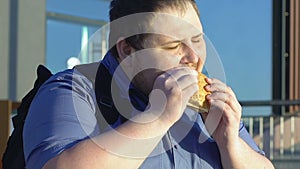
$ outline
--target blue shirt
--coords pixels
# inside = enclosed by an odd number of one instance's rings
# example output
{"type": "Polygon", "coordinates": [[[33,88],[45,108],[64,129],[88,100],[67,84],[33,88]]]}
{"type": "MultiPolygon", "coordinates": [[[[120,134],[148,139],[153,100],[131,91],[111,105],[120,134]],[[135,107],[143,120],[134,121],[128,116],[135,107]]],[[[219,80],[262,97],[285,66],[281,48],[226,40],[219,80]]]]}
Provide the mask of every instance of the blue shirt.
{"type": "MultiPolygon", "coordinates": [[[[24,149],[26,165],[28,169],[40,169],[50,159],[58,155],[65,150],[75,145],[81,141],[98,135],[102,132],[99,128],[95,115],[97,108],[95,93],[92,82],[75,69],[69,69],[54,75],[42,85],[30,106],[29,112],[25,122],[23,134],[24,149]]],[[[140,168],[145,169],[153,168],[158,169],[180,169],[203,168],[222,168],[219,151],[216,143],[209,135],[206,130],[200,115],[192,110],[187,108],[179,121],[174,124],[162,139],[150,155],[144,162],[140,168]]],[[[240,123],[240,128],[239,133],[241,138],[251,146],[255,151],[264,154],[257,146],[254,141],[248,133],[243,123],[240,123]]],[[[118,66],[117,60],[108,53],[102,62],[112,75],[118,66]]],[[[128,89],[127,84],[128,80],[124,74],[120,73],[114,77],[120,89],[128,89]]],[[[139,94],[139,97],[133,97],[132,99],[143,107],[147,104],[138,98],[144,95],[139,94]]],[[[119,119],[113,126],[115,127],[121,124],[119,119]]],[[[125,93],[120,92],[120,97],[125,97],[125,93]]],[[[131,90],[135,86],[130,86],[131,90]]]]}

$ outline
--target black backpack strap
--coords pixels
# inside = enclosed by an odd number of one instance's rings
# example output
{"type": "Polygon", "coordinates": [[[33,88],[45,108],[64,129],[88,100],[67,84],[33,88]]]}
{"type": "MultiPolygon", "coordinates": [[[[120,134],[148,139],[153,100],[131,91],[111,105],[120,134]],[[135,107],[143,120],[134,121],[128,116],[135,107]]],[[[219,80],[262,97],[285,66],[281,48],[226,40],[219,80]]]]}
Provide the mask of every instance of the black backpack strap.
{"type": "Polygon", "coordinates": [[[94,86],[95,84],[95,79],[99,65],[100,65],[100,62],[96,62],[87,64],[76,65],[75,68],[76,69],[88,79],[93,83],[94,86]]]}
{"type": "MultiPolygon", "coordinates": [[[[102,115],[105,119],[108,124],[114,124],[120,117],[122,123],[126,121],[128,119],[121,114],[120,114],[114,103],[115,102],[121,103],[117,105],[128,105],[128,100],[123,99],[119,97],[117,97],[113,99],[112,96],[112,87],[115,93],[120,93],[118,87],[114,84],[116,84],[107,68],[101,63],[100,62],[99,69],[98,67],[95,83],[95,92],[98,105],[102,115]]],[[[130,113],[132,109],[125,108],[125,106],[122,106],[122,113],[130,113]]],[[[120,94],[117,95],[120,96],[120,94]]]]}
{"type": "MultiPolygon", "coordinates": [[[[107,123],[110,125],[114,124],[119,118],[121,118],[121,122],[125,122],[127,119],[120,114],[116,108],[114,104],[114,101],[116,101],[112,99],[111,88],[111,87],[114,83],[113,84],[112,76],[105,66],[101,63],[97,62],[97,63],[86,64],[80,65],[75,66],[76,69],[91,81],[94,85],[95,93],[98,107],[100,112],[99,113],[101,114],[96,114],[97,119],[100,125],[101,125],[100,128],[104,128],[108,126],[104,124],[107,123]],[[103,123],[103,121],[104,120],[107,122],[103,123]]],[[[126,101],[124,99],[120,100],[124,103],[126,101]]],[[[114,92],[118,92],[118,88],[116,87],[116,91],[114,92]]],[[[118,96],[117,101],[119,101],[120,101],[119,97],[118,96]]]]}
{"type": "Polygon", "coordinates": [[[52,76],[52,74],[47,68],[42,65],[39,65],[37,69],[37,78],[34,84],[34,86],[32,90],[22,99],[21,104],[18,108],[17,111],[17,115],[13,117],[12,121],[13,121],[14,130],[13,130],[12,134],[9,138],[5,152],[2,159],[3,169],[21,169],[25,168],[25,162],[23,146],[23,128],[25,119],[28,113],[28,110],[32,101],[40,87],[44,82],[52,76]]]}
{"type": "Polygon", "coordinates": [[[15,129],[17,126],[21,126],[23,127],[24,122],[28,112],[28,110],[32,101],[40,87],[45,81],[49,79],[52,75],[51,71],[46,68],[45,66],[41,65],[39,65],[37,69],[37,78],[34,84],[34,88],[22,99],[21,104],[18,108],[17,111],[18,112],[16,116],[12,118],[13,124],[15,129]]]}

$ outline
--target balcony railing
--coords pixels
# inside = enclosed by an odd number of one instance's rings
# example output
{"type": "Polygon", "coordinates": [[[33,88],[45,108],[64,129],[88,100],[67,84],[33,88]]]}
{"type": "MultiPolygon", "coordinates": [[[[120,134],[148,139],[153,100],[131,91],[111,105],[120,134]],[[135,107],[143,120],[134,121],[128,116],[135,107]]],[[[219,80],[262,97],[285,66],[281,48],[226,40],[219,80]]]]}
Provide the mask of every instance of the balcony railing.
{"type": "MultiPolygon", "coordinates": [[[[258,146],[266,152],[266,156],[279,166],[284,164],[284,168],[291,168],[286,166],[291,164],[300,165],[300,114],[295,112],[296,113],[283,115],[261,116],[246,116],[242,117],[242,121],[243,120],[250,134],[254,139],[258,146]]],[[[0,101],[0,151],[1,157],[6,147],[6,143],[10,133],[10,129],[11,113],[18,107],[20,103],[16,102],[6,101],[8,100],[0,101]]],[[[293,105],[300,105],[300,101],[293,101],[292,103],[284,102],[272,101],[274,102],[245,102],[241,104],[244,106],[271,106],[278,105],[282,106],[293,105]]],[[[0,161],[0,169],[2,167],[0,161]]]]}
{"type": "Polygon", "coordinates": [[[257,117],[244,117],[242,118],[250,134],[254,139],[258,146],[265,151],[266,155],[272,160],[272,159],[288,157],[289,158],[300,158],[300,130],[295,130],[300,128],[300,115],[286,115],[284,116],[279,116],[257,117]]]}
{"type": "Polygon", "coordinates": [[[276,101],[259,101],[241,102],[241,105],[244,107],[274,106],[280,107],[283,111],[275,115],[267,116],[243,116],[242,118],[250,134],[254,139],[258,146],[265,151],[267,157],[272,161],[276,168],[283,168],[287,169],[292,168],[299,168],[300,164],[300,110],[299,106],[300,104],[300,100],[282,100],[276,101]]]}

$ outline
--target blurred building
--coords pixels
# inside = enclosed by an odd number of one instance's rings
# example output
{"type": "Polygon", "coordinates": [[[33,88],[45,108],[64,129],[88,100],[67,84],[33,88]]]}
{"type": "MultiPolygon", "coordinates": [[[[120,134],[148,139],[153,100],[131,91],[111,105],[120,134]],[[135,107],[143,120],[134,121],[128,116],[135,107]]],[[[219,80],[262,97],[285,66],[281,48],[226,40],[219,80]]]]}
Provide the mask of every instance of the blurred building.
{"type": "Polygon", "coordinates": [[[32,87],[35,77],[35,70],[37,65],[41,63],[45,63],[45,54],[46,48],[45,44],[46,24],[46,1],[42,0],[42,1],[27,0],[23,1],[13,0],[0,0],[0,26],[1,24],[0,33],[0,56],[1,60],[0,65],[0,75],[1,79],[0,86],[0,99],[8,99],[16,101],[21,99],[28,90],[32,87]]]}
{"type": "MultiPolygon", "coordinates": [[[[300,84],[300,71],[299,64],[300,66],[299,51],[300,48],[299,39],[300,38],[299,29],[300,16],[299,11],[300,5],[298,0],[286,0],[278,1],[274,0],[273,3],[273,90],[273,100],[291,100],[291,101],[300,99],[300,90],[299,92],[300,84]]],[[[300,111],[299,106],[275,106],[274,111],[278,114],[283,115],[287,113],[299,113],[300,111]]]]}
{"type": "MultiPolygon", "coordinates": [[[[106,27],[96,34],[91,41],[89,38],[92,34],[108,22],[100,19],[96,19],[69,14],[65,12],[49,11],[46,7],[48,3],[53,1],[40,0],[38,1],[33,0],[0,0],[0,49],[0,75],[1,79],[0,84],[0,99],[5,100],[19,101],[32,88],[36,75],[36,69],[39,64],[44,64],[51,68],[51,60],[56,60],[56,64],[63,64],[61,69],[54,69],[54,73],[67,67],[67,60],[72,57],[77,57],[83,63],[100,60],[102,56],[107,50],[106,39],[108,28],[106,27]],[[50,47],[53,43],[63,47],[62,41],[66,45],[72,41],[80,46],[73,47],[79,50],[72,55],[68,54],[64,55],[64,50],[58,48],[54,49],[50,47]],[[68,33],[67,31],[63,32],[54,32],[55,28],[50,27],[53,25],[58,26],[57,30],[61,29],[59,27],[75,27],[79,30],[68,38],[60,36],[68,33]],[[53,52],[62,53],[62,55],[56,54],[57,58],[51,57],[50,62],[47,54],[53,52]],[[74,41],[73,37],[77,37],[74,41]],[[54,37],[58,38],[53,40],[54,37]]],[[[99,0],[98,5],[108,4],[109,1],[103,1],[103,4],[99,0]]],[[[88,5],[95,5],[87,2],[88,5]]],[[[85,1],[77,1],[83,3],[85,1]]]]}

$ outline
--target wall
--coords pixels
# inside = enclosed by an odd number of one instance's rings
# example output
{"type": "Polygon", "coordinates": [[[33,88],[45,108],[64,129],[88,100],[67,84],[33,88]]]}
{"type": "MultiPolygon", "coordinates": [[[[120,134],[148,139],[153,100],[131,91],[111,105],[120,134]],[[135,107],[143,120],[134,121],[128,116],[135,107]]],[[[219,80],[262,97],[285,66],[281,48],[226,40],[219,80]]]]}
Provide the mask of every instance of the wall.
{"type": "Polygon", "coordinates": [[[0,0],[0,7],[0,46],[1,57],[0,68],[1,83],[0,90],[0,99],[8,99],[14,101],[19,101],[32,88],[34,80],[36,76],[35,70],[38,64],[45,64],[46,20],[46,0],[38,0],[40,1],[32,0],[0,0]]]}
{"type": "Polygon", "coordinates": [[[9,5],[10,0],[1,0],[0,3],[0,61],[0,75],[1,79],[0,84],[0,99],[6,99],[8,96],[8,74],[9,54],[9,16],[10,10],[9,5]]]}

